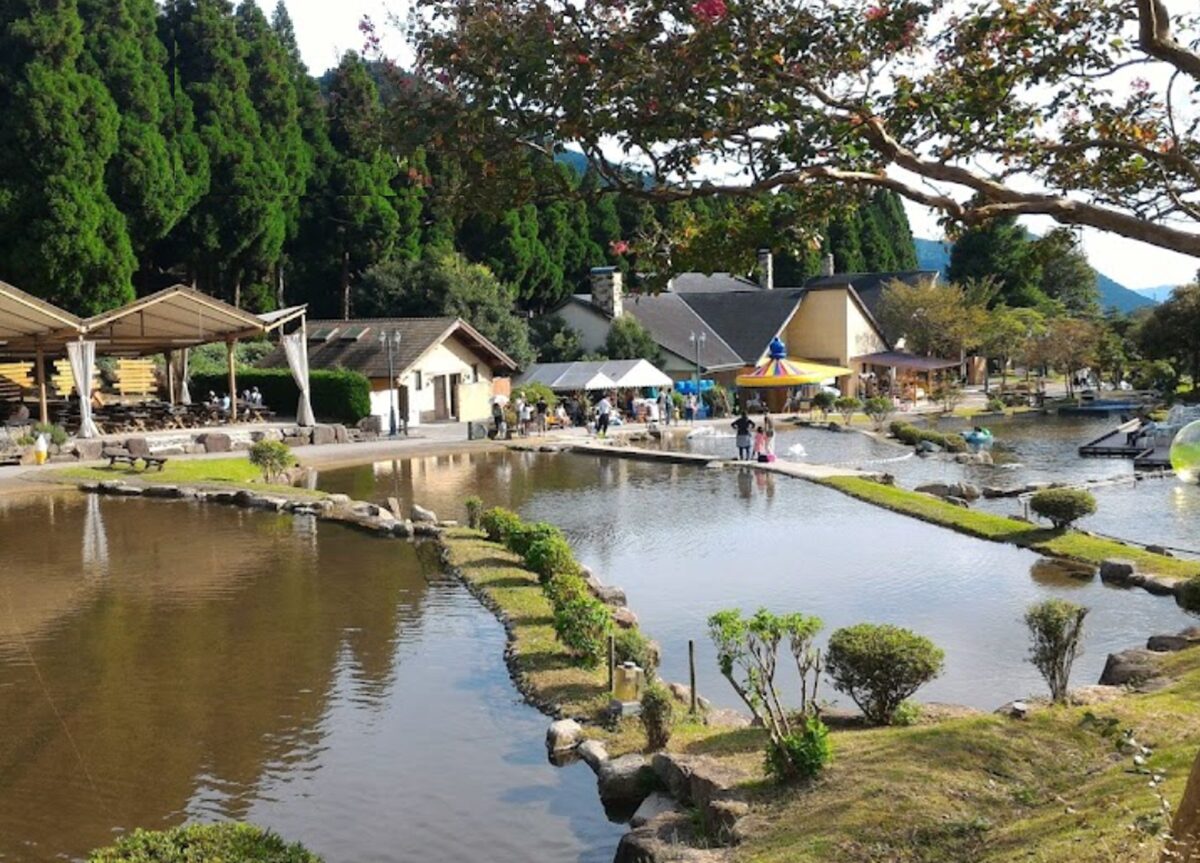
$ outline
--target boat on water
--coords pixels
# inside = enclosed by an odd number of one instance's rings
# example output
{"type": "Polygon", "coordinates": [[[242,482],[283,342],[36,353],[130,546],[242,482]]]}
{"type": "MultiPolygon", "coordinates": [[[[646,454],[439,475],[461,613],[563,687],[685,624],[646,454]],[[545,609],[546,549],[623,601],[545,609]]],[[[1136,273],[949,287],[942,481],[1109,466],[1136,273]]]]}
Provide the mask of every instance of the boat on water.
{"type": "Polygon", "coordinates": [[[993,442],[993,434],[989,429],[981,427],[977,427],[973,429],[961,432],[961,436],[966,442],[969,445],[976,449],[990,447],[993,442]]]}

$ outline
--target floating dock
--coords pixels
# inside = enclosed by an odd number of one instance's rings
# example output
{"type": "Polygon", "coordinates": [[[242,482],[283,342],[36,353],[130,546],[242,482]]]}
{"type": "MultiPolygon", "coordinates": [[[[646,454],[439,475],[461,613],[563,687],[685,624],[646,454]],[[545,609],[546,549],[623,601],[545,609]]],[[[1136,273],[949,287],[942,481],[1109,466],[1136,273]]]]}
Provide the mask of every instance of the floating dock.
{"type": "Polygon", "coordinates": [[[1108,457],[1132,459],[1136,470],[1156,470],[1170,467],[1169,453],[1170,445],[1161,443],[1156,440],[1148,447],[1145,442],[1140,441],[1130,444],[1128,434],[1140,426],[1140,420],[1131,420],[1118,426],[1115,430],[1079,447],[1079,455],[1085,457],[1108,457]]]}

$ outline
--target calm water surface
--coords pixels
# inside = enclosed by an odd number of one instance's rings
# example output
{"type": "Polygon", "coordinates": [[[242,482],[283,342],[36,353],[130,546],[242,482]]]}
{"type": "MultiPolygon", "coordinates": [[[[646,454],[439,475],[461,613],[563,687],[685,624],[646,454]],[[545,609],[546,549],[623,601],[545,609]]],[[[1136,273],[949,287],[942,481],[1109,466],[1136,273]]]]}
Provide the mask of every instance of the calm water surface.
{"type": "Polygon", "coordinates": [[[547,720],[520,702],[503,666],[504,631],[470,595],[409,544],[382,541],[333,526],[197,504],[109,500],[73,496],[0,503],[0,861],[76,860],[130,827],[161,828],[192,820],[248,819],[305,843],[331,861],[610,861],[622,828],[605,821],[588,768],[554,769],[547,764],[542,743],[547,720]]]}
{"type": "Polygon", "coordinates": [[[855,501],[843,495],[800,481],[732,468],[713,470],[580,456],[527,453],[473,453],[384,463],[322,474],[321,487],[381,501],[389,495],[435,507],[443,516],[460,517],[463,498],[478,493],[487,503],[512,506],[529,518],[550,520],[565,529],[580,558],[607,581],[624,587],[646,630],[664,645],[664,672],[670,680],[687,680],[686,641],[696,639],[701,690],[720,703],[733,706],[736,697],[718,674],[704,623],[712,612],[728,607],[816,613],[826,621],[826,630],[863,621],[888,622],[910,627],[933,638],[947,653],[946,674],[921,692],[923,699],[958,702],[988,708],[1041,689],[1040,677],[1025,660],[1027,641],[1021,617],[1028,603],[1051,596],[1068,597],[1091,607],[1084,655],[1076,665],[1076,683],[1095,683],[1108,652],[1139,644],[1152,632],[1173,631],[1196,622],[1169,599],[1060,578],[1036,566],[1038,556],[1015,547],[973,539],[855,501]]]}

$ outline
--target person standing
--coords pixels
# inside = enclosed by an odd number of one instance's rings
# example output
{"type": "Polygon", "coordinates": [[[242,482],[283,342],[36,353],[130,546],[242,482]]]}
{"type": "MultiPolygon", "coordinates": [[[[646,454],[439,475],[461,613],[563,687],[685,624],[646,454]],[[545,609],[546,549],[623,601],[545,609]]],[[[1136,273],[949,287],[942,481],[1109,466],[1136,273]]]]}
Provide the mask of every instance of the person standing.
{"type": "Polygon", "coordinates": [[[609,427],[612,405],[608,398],[607,394],[604,394],[597,406],[597,437],[606,437],[609,427]]]}
{"type": "Polygon", "coordinates": [[[664,425],[670,425],[670,412],[671,396],[669,390],[665,388],[660,388],[657,399],[660,419],[664,425]]]}
{"type": "Polygon", "coordinates": [[[548,409],[548,404],[544,396],[539,396],[535,406],[536,428],[537,433],[544,436],[547,430],[548,409]]]}
{"type": "Polygon", "coordinates": [[[688,394],[685,407],[685,418],[689,425],[694,423],[696,412],[697,402],[695,394],[688,394]]]}
{"type": "Polygon", "coordinates": [[[754,425],[743,408],[739,417],[731,424],[735,431],[739,461],[748,461],[751,456],[752,439],[751,435],[754,425]]]}

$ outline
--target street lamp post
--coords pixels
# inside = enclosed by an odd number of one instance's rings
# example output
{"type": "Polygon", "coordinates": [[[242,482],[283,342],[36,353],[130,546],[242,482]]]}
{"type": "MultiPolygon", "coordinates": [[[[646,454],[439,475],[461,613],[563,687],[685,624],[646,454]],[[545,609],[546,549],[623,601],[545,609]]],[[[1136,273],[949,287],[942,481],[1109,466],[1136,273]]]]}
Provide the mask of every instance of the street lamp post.
{"type": "Polygon", "coordinates": [[[696,367],[695,382],[695,394],[698,413],[701,404],[700,391],[701,369],[701,349],[706,343],[706,332],[690,332],[689,341],[695,346],[695,363],[696,367]]]}
{"type": "Polygon", "coordinates": [[[390,413],[389,422],[389,436],[395,438],[398,432],[398,422],[396,398],[396,386],[393,348],[399,346],[401,339],[401,334],[397,331],[389,332],[385,330],[380,332],[380,341],[386,346],[388,369],[390,413]]]}

